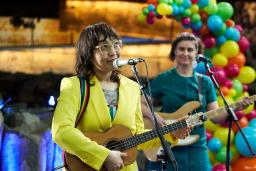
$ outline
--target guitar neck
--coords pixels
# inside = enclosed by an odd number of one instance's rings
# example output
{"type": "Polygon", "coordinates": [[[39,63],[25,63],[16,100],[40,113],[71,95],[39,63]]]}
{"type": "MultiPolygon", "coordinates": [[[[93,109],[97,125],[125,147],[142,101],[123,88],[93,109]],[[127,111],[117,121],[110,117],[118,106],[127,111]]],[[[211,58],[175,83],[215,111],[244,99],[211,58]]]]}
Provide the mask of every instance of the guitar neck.
{"type": "MultiPolygon", "coordinates": [[[[125,146],[122,150],[124,151],[134,147],[138,145],[153,139],[158,137],[156,130],[153,130],[137,135],[121,140],[122,143],[126,145],[125,146]]],[[[172,132],[181,128],[187,127],[187,123],[186,120],[183,120],[161,127],[160,130],[164,135],[168,133],[172,132]]]]}
{"type": "MultiPolygon", "coordinates": [[[[214,118],[216,116],[226,112],[226,111],[225,107],[221,107],[216,110],[209,111],[205,113],[208,119],[214,118]]],[[[242,101],[240,100],[234,103],[229,105],[235,112],[238,108],[240,108],[244,106],[241,106],[240,102],[242,101]]],[[[248,98],[250,102],[254,102],[256,99],[256,95],[253,95],[249,97],[248,98]]]]}

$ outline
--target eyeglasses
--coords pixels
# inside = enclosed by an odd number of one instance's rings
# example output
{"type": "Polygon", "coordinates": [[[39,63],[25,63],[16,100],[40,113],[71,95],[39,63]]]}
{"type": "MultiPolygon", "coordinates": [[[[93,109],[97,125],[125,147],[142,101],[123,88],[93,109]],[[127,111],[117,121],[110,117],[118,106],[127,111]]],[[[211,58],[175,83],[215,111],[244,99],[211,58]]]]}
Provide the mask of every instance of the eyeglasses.
{"type": "Polygon", "coordinates": [[[106,54],[114,48],[115,51],[118,52],[121,50],[122,46],[122,40],[116,40],[111,43],[112,44],[106,43],[105,43],[94,47],[100,50],[101,54],[106,54]]]}

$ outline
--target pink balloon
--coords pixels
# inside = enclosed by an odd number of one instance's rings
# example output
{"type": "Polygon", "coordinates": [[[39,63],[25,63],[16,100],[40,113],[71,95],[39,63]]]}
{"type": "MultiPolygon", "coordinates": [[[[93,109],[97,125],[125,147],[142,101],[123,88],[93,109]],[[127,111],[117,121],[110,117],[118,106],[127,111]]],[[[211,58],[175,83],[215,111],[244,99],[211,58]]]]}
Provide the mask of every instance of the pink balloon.
{"type": "Polygon", "coordinates": [[[253,110],[248,114],[244,116],[246,116],[246,117],[249,121],[255,118],[256,118],[256,109],[255,109],[253,110]]]}
{"type": "Polygon", "coordinates": [[[206,130],[206,134],[207,142],[213,137],[212,133],[210,131],[206,130]]]}
{"type": "Polygon", "coordinates": [[[248,85],[244,84],[243,85],[243,92],[247,92],[248,90],[248,85]]]}
{"type": "Polygon", "coordinates": [[[147,23],[150,24],[154,24],[155,21],[153,17],[149,17],[149,14],[147,17],[147,23]]]}
{"type": "Polygon", "coordinates": [[[248,40],[245,36],[243,36],[239,39],[238,43],[240,50],[241,51],[245,53],[249,47],[250,45],[249,41],[248,40]]]}
{"type": "Polygon", "coordinates": [[[225,68],[226,76],[230,78],[233,78],[238,76],[240,72],[240,69],[238,65],[236,64],[228,64],[225,68]]]}
{"type": "Polygon", "coordinates": [[[243,33],[243,29],[241,25],[237,24],[239,25],[235,25],[235,27],[240,33],[241,35],[243,33]]]}
{"type": "Polygon", "coordinates": [[[155,12],[154,11],[150,11],[148,14],[148,17],[152,18],[155,17],[155,12]]]}
{"type": "Polygon", "coordinates": [[[185,17],[187,18],[183,18],[181,21],[182,24],[185,25],[189,25],[191,22],[189,17],[185,17]]]}
{"type": "Polygon", "coordinates": [[[224,86],[225,86],[230,89],[231,88],[233,87],[233,82],[230,80],[226,80],[223,85],[224,86]]]}
{"type": "Polygon", "coordinates": [[[216,164],[212,169],[212,171],[226,171],[226,166],[223,164],[216,164]]]}
{"type": "Polygon", "coordinates": [[[203,38],[203,42],[206,48],[211,48],[215,47],[216,43],[216,42],[215,38],[211,36],[206,36],[208,37],[203,38]]]}

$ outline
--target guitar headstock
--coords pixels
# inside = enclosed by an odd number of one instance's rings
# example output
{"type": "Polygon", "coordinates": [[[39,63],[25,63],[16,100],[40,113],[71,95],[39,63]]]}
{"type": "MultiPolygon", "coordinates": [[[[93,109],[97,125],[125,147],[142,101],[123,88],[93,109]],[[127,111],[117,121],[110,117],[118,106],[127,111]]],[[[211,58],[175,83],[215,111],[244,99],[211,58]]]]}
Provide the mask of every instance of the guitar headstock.
{"type": "Polygon", "coordinates": [[[203,124],[203,122],[207,120],[207,117],[204,113],[200,112],[198,113],[196,113],[192,115],[188,115],[187,119],[186,117],[187,126],[192,126],[192,127],[203,124]]]}

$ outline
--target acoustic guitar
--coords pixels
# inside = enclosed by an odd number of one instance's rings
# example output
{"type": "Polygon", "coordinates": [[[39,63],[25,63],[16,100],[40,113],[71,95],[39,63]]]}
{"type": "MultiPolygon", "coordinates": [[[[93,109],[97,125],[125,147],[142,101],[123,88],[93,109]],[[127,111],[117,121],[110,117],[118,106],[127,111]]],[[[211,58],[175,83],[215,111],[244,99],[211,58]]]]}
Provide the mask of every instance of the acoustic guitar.
{"type": "MultiPolygon", "coordinates": [[[[196,109],[200,106],[200,102],[196,101],[191,101],[187,103],[186,103],[175,112],[171,113],[166,113],[156,112],[157,114],[163,118],[166,122],[168,124],[175,122],[178,118],[186,117],[196,109]]],[[[185,138],[185,139],[177,141],[179,142],[178,143],[171,147],[180,146],[185,146],[193,144],[199,140],[200,136],[198,135],[190,135],[185,138]]],[[[144,153],[148,160],[152,161],[156,161],[157,159],[157,154],[161,153],[162,148],[160,147],[156,147],[148,150],[144,150],[144,153]]],[[[226,112],[226,109],[223,107],[221,107],[215,110],[207,111],[204,115],[209,119],[213,118],[221,114],[226,112]]],[[[230,106],[235,112],[238,109],[246,108],[243,106],[241,106],[241,101],[238,101],[228,106],[230,106]]],[[[150,129],[152,129],[154,126],[151,120],[147,118],[144,118],[145,128],[150,129]]],[[[250,102],[254,102],[256,99],[256,95],[251,95],[253,96],[248,97],[250,102]]]]}
{"type": "MultiPolygon", "coordinates": [[[[136,146],[143,143],[158,137],[155,130],[148,131],[141,134],[135,135],[133,136],[130,130],[123,126],[119,125],[115,126],[103,133],[92,132],[88,132],[84,133],[85,136],[91,139],[101,145],[102,145],[111,150],[116,150],[121,151],[127,153],[127,157],[123,157],[124,165],[126,166],[133,163],[136,160],[137,152],[136,146]]],[[[194,126],[202,124],[206,119],[203,113],[197,113],[197,114],[189,116],[183,119],[173,123],[167,125],[160,128],[161,131],[165,134],[175,131],[181,128],[184,128],[190,126],[194,127],[194,126]]],[[[94,171],[96,170],[83,162],[77,157],[66,152],[65,153],[65,157],[67,166],[70,171],[94,171]]],[[[106,171],[104,165],[99,171],[106,171]]]]}

